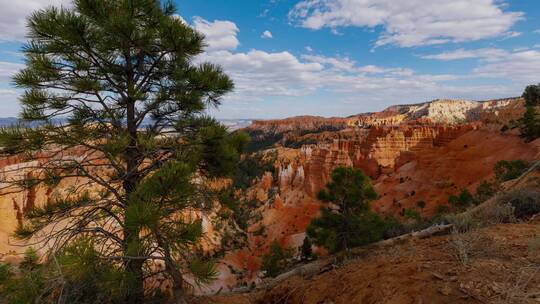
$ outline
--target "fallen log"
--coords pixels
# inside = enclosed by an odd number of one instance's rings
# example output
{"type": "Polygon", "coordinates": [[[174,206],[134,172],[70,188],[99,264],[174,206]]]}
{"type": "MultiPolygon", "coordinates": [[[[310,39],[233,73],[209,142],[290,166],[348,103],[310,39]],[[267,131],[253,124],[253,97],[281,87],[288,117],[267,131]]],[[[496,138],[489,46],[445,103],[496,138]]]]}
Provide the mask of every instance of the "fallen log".
{"type": "MultiPolygon", "coordinates": [[[[287,279],[297,275],[305,277],[312,276],[324,271],[326,269],[332,268],[336,263],[336,257],[326,257],[307,264],[300,265],[289,271],[281,274],[274,278],[265,279],[254,288],[244,287],[233,289],[230,293],[242,293],[260,290],[269,290],[287,279]]],[[[448,233],[453,227],[452,223],[445,225],[437,225],[429,227],[423,230],[410,233],[384,240],[362,247],[354,248],[341,255],[349,255],[354,256],[366,251],[368,248],[390,246],[413,238],[422,239],[430,237],[437,234],[448,233]]]]}

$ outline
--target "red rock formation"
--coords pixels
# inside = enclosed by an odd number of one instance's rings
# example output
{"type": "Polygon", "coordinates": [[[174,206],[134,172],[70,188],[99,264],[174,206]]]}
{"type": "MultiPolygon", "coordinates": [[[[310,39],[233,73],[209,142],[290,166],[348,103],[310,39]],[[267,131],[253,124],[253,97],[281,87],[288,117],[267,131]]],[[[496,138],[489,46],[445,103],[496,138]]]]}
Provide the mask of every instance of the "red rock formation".
{"type": "MultiPolygon", "coordinates": [[[[270,241],[277,240],[283,245],[295,248],[302,243],[305,230],[311,219],[318,215],[320,203],[316,200],[316,194],[328,181],[330,172],[337,166],[352,166],[363,169],[372,179],[380,198],[371,203],[375,210],[383,214],[397,215],[405,208],[414,207],[419,200],[426,202],[426,207],[421,211],[425,215],[431,215],[437,206],[447,203],[448,196],[466,188],[473,191],[480,181],[492,178],[494,164],[500,160],[522,159],[531,160],[540,158],[540,140],[532,143],[526,143],[513,131],[501,132],[501,126],[519,118],[523,112],[523,101],[515,98],[478,103],[466,101],[439,100],[428,103],[394,106],[380,112],[363,114],[343,118],[297,117],[281,120],[255,121],[247,130],[261,139],[270,133],[281,135],[273,138],[283,138],[275,143],[274,148],[278,153],[276,179],[269,172],[258,179],[246,194],[258,203],[257,211],[261,215],[260,219],[252,222],[248,230],[247,246],[243,249],[227,253],[220,267],[221,277],[211,288],[215,290],[232,286],[238,282],[257,281],[261,255],[267,252],[270,241]]],[[[0,238],[5,237],[8,231],[13,229],[24,209],[20,202],[24,198],[16,197],[17,203],[11,199],[0,198],[0,238]]],[[[41,203],[48,189],[37,189],[35,193],[28,196],[41,203]]],[[[19,165],[16,159],[0,160],[0,167],[19,165]]],[[[209,225],[208,231],[213,231],[209,225]]]]}
{"type": "MultiPolygon", "coordinates": [[[[466,188],[473,192],[479,183],[492,177],[494,164],[501,160],[523,159],[528,160],[538,159],[540,142],[526,143],[512,131],[504,133],[499,130],[512,119],[517,120],[523,113],[523,101],[519,99],[507,99],[480,103],[463,101],[450,101],[440,100],[429,103],[391,107],[382,112],[357,115],[342,119],[313,117],[302,117],[269,121],[256,121],[249,129],[264,132],[281,132],[290,141],[304,142],[306,138],[316,140],[316,144],[304,144],[297,148],[282,147],[283,142],[276,143],[278,172],[276,181],[272,181],[267,177],[253,187],[259,198],[270,198],[260,192],[268,192],[274,186],[279,194],[261,207],[262,221],[255,224],[266,227],[264,236],[249,234],[248,248],[241,251],[242,256],[249,256],[250,264],[247,280],[257,280],[256,269],[258,257],[268,249],[268,244],[274,239],[287,246],[297,248],[302,243],[305,229],[312,218],[318,214],[319,203],[316,199],[316,193],[329,181],[329,174],[336,166],[353,166],[361,169],[371,176],[379,197],[371,206],[379,213],[396,216],[405,208],[416,207],[416,203],[421,200],[427,203],[421,212],[425,216],[432,215],[438,205],[447,204],[448,196],[466,188]]],[[[233,252],[228,258],[237,260],[233,252]]]]}

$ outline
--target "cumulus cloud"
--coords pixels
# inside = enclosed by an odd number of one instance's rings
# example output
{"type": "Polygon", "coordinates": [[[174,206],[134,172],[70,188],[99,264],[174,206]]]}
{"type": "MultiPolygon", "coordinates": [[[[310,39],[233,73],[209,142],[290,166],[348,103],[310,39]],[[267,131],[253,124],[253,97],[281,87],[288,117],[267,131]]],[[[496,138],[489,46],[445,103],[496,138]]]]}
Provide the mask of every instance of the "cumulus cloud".
{"type": "Polygon", "coordinates": [[[312,47],[308,46],[307,47],[306,45],[305,50],[309,52],[313,52],[313,51],[312,47]]]}
{"type": "Polygon", "coordinates": [[[289,19],[303,27],[313,29],[330,28],[334,30],[339,27],[355,26],[373,28],[381,25],[384,29],[374,46],[393,45],[407,47],[479,40],[485,38],[504,36],[513,36],[516,32],[510,31],[511,27],[525,15],[520,12],[507,12],[503,10],[501,2],[492,0],[441,0],[435,1],[413,0],[404,1],[382,0],[305,0],[298,3],[289,13],[289,19]]]}
{"type": "Polygon", "coordinates": [[[488,60],[494,60],[508,55],[508,52],[506,50],[495,48],[486,48],[467,50],[462,48],[456,50],[439,53],[438,54],[426,55],[420,57],[424,59],[429,59],[446,61],[475,58],[480,58],[488,60]]]}
{"type": "Polygon", "coordinates": [[[349,58],[346,57],[342,58],[334,57],[330,57],[315,55],[302,55],[301,58],[309,62],[313,62],[333,68],[344,71],[355,71],[355,62],[349,58]]]}
{"type": "Polygon", "coordinates": [[[22,1],[4,0],[0,0],[0,7],[2,8],[0,11],[0,41],[21,41],[25,40],[26,30],[26,19],[28,15],[37,10],[45,8],[49,6],[66,7],[70,6],[71,0],[26,0],[22,1]]]}
{"type": "Polygon", "coordinates": [[[482,65],[473,70],[476,75],[486,77],[494,77],[508,79],[517,83],[524,85],[531,82],[537,82],[540,74],[540,51],[534,50],[524,50],[526,51],[521,51],[510,53],[490,63],[482,65]]]}
{"type": "Polygon", "coordinates": [[[200,17],[193,17],[193,27],[206,36],[206,43],[208,44],[207,51],[224,50],[233,50],[237,48],[240,43],[236,36],[239,30],[235,23],[230,21],[216,20],[212,22],[206,20],[200,17]]]}
{"type": "MultiPolygon", "coordinates": [[[[420,74],[409,68],[401,67],[390,67],[371,65],[363,65],[347,57],[336,57],[310,54],[308,48],[306,53],[298,56],[286,51],[278,52],[269,52],[255,49],[245,52],[239,52],[232,49],[219,49],[213,48],[198,57],[197,62],[208,61],[220,64],[235,82],[235,91],[225,97],[227,107],[234,108],[237,113],[249,113],[258,101],[264,101],[274,97],[281,98],[293,97],[298,98],[326,95],[336,96],[334,101],[345,100],[356,100],[358,105],[363,103],[385,105],[408,102],[422,101],[437,98],[466,98],[477,99],[509,96],[515,94],[517,86],[513,83],[505,85],[478,85],[468,80],[475,75],[431,74],[420,74]],[[465,84],[452,84],[452,81],[467,79],[465,84]]],[[[205,21],[208,25],[214,22],[205,21]]],[[[233,32],[235,38],[238,31],[233,32]]],[[[497,54],[494,49],[490,53],[497,54]]]]}
{"type": "Polygon", "coordinates": [[[266,30],[261,34],[261,38],[265,39],[269,39],[273,38],[273,36],[271,32],[267,30],[266,30]]]}
{"type": "Polygon", "coordinates": [[[8,83],[11,81],[11,77],[21,69],[25,66],[22,64],[7,62],[0,61],[0,82],[4,83],[8,83]]]}

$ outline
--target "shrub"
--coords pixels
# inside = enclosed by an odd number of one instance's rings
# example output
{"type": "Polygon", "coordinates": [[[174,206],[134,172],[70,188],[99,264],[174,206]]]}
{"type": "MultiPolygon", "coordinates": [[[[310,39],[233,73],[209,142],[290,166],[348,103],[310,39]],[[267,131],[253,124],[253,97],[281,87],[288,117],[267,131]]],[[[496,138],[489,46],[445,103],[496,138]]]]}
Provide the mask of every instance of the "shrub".
{"type": "Polygon", "coordinates": [[[420,221],[421,220],[421,216],[420,216],[419,212],[411,208],[405,208],[403,212],[403,216],[407,218],[412,219],[416,221],[420,221]]]}
{"type": "Polygon", "coordinates": [[[12,274],[12,270],[10,265],[6,264],[0,263],[0,286],[10,278],[12,274]]]}
{"type": "Polygon", "coordinates": [[[515,207],[508,203],[498,203],[490,208],[485,208],[482,212],[482,219],[483,224],[493,224],[508,223],[512,223],[516,222],[515,211],[515,207]]]}
{"type": "Polygon", "coordinates": [[[437,216],[445,214],[449,212],[449,208],[448,205],[438,205],[435,209],[435,215],[437,216]]]}
{"type": "Polygon", "coordinates": [[[502,204],[508,203],[512,205],[515,209],[514,213],[516,218],[521,220],[523,219],[527,219],[536,214],[540,213],[540,192],[535,190],[525,189],[518,189],[505,194],[499,198],[499,203],[502,204]]]}
{"type": "Polygon", "coordinates": [[[458,196],[454,195],[449,196],[448,202],[456,209],[459,210],[463,210],[475,203],[474,197],[472,195],[467,189],[463,189],[458,196]]]}
{"type": "Polygon", "coordinates": [[[31,270],[37,267],[40,258],[37,252],[34,248],[30,247],[25,252],[23,259],[19,266],[22,269],[27,270],[31,270]]]}
{"type": "Polygon", "coordinates": [[[474,255],[480,242],[480,235],[476,233],[461,233],[455,229],[450,237],[449,244],[454,256],[463,266],[468,266],[471,259],[474,255]]]}
{"type": "Polygon", "coordinates": [[[423,209],[426,207],[426,202],[422,200],[419,201],[418,200],[416,204],[418,208],[423,209]]]}
{"type": "Polygon", "coordinates": [[[487,200],[493,196],[496,192],[495,186],[491,183],[487,181],[482,181],[476,189],[476,194],[475,201],[479,203],[483,202],[487,200]]]}
{"type": "Polygon", "coordinates": [[[275,277],[281,273],[291,265],[291,260],[293,256],[293,253],[291,249],[282,248],[278,241],[274,240],[270,245],[270,248],[268,253],[262,256],[262,262],[261,269],[267,277],[275,277]]]}
{"type": "Polygon", "coordinates": [[[445,222],[453,225],[456,232],[462,233],[467,232],[475,228],[479,227],[479,223],[470,215],[467,213],[463,213],[459,214],[448,214],[443,216],[443,221],[445,222]]]}
{"type": "Polygon", "coordinates": [[[515,160],[511,161],[504,160],[497,162],[494,168],[496,179],[500,182],[511,180],[519,177],[529,166],[529,162],[522,160],[515,160]]]}
{"type": "Polygon", "coordinates": [[[37,303],[74,303],[87,304],[110,303],[122,303],[131,278],[115,264],[108,260],[99,258],[95,249],[95,244],[86,240],[78,240],[50,258],[48,263],[40,264],[34,262],[40,259],[34,251],[25,255],[25,265],[20,267],[20,274],[8,276],[3,285],[2,296],[10,303],[16,304],[37,303]]]}

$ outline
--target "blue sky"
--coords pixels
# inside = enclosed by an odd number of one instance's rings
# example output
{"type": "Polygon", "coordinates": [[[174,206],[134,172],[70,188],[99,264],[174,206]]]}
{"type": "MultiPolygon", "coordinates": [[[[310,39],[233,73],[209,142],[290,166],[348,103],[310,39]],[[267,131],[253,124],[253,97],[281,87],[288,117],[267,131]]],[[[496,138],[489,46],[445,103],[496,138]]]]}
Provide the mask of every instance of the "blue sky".
{"type": "MultiPolygon", "coordinates": [[[[540,82],[540,2],[533,0],[504,1],[500,0],[318,0],[175,0],[180,18],[207,36],[208,51],[195,60],[220,63],[236,82],[236,90],[224,99],[222,106],[211,113],[220,118],[275,118],[300,115],[343,116],[370,111],[377,111],[394,104],[420,102],[438,98],[459,98],[480,100],[520,95],[525,85],[540,82]]],[[[0,0],[0,117],[16,116],[19,110],[17,99],[19,93],[10,86],[9,77],[23,65],[19,51],[24,40],[24,17],[32,11],[48,5],[70,5],[68,0],[34,0],[22,1],[0,0]]]]}

